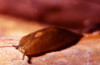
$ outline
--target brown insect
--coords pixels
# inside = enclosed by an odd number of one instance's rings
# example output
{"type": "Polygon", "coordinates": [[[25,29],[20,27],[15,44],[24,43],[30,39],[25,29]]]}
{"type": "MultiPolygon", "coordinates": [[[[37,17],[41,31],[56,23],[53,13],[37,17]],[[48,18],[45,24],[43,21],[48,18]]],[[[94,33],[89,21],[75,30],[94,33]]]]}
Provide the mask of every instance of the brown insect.
{"type": "MultiPolygon", "coordinates": [[[[23,53],[23,60],[24,58],[25,55],[29,57],[30,58],[33,56],[38,56],[46,53],[49,52],[63,49],[73,45],[74,44],[83,36],[80,34],[75,33],[65,29],[57,27],[49,27],[44,29],[43,29],[33,33],[31,33],[23,37],[22,38],[20,41],[18,46],[13,45],[13,47],[14,47],[19,50],[19,51],[23,53]]],[[[30,61],[29,62],[30,64],[30,61]]]]}

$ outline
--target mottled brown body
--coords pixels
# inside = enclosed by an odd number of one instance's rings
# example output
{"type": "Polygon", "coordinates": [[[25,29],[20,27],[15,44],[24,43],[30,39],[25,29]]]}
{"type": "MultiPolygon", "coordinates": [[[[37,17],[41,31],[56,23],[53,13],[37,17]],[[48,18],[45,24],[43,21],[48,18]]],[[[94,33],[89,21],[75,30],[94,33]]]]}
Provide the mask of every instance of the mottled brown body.
{"type": "Polygon", "coordinates": [[[56,27],[48,27],[50,28],[46,28],[38,31],[34,33],[31,33],[23,37],[20,41],[18,46],[18,50],[22,52],[22,53],[26,53],[24,54],[28,56],[30,55],[34,55],[48,51],[51,51],[52,49],[52,51],[64,45],[73,41],[78,38],[80,38],[80,35],[72,32],[68,30],[63,29],[56,27]]]}

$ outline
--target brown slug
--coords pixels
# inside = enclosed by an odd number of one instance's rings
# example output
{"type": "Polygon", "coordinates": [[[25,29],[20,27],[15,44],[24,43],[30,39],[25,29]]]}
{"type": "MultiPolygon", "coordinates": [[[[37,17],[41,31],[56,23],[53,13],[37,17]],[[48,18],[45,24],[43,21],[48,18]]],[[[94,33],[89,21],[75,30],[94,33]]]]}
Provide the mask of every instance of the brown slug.
{"type": "Polygon", "coordinates": [[[56,27],[47,27],[49,28],[45,28],[36,32],[32,33],[29,34],[23,37],[22,38],[20,41],[18,46],[13,45],[13,47],[14,47],[19,50],[19,51],[23,53],[23,60],[25,55],[27,56],[31,56],[34,55],[32,56],[44,53],[51,51],[56,51],[56,50],[69,47],[69,44],[71,46],[73,45],[69,43],[73,42],[73,44],[75,40],[79,40],[82,36],[81,34],[78,34],[62,28],[56,27]]]}

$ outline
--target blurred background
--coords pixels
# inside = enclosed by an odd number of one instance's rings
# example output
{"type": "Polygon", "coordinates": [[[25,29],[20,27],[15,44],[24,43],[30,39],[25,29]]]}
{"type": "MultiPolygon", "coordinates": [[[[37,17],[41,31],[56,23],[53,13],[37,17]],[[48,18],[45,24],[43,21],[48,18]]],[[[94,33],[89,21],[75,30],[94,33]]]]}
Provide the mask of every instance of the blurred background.
{"type": "MultiPolygon", "coordinates": [[[[76,44],[71,47],[66,49],[62,51],[53,52],[49,53],[46,55],[32,59],[32,63],[35,65],[46,65],[44,64],[51,65],[49,64],[60,65],[58,64],[64,65],[68,64],[69,65],[91,65],[100,65],[100,33],[94,31],[100,31],[100,0],[0,0],[0,46],[7,46],[18,45],[19,41],[21,38],[23,36],[36,31],[40,29],[42,29],[49,26],[57,26],[67,28],[76,32],[81,33],[90,33],[95,32],[92,34],[84,34],[84,37],[76,44]]],[[[22,61],[22,53],[15,49],[10,47],[11,48],[6,47],[4,48],[0,48],[0,65],[30,65],[26,62],[27,60],[27,56],[24,61],[23,59],[22,61]]]]}
{"type": "Polygon", "coordinates": [[[23,36],[36,31],[43,28],[49,26],[41,23],[37,23],[35,20],[34,22],[32,21],[26,20],[28,21],[18,18],[17,18],[10,16],[4,15],[0,15],[0,37],[11,36],[16,36],[14,37],[19,36],[23,36]]]}
{"type": "Polygon", "coordinates": [[[43,28],[45,27],[52,26],[59,26],[67,28],[75,31],[79,33],[90,33],[100,29],[100,0],[0,0],[0,36],[22,36],[43,28]]]}

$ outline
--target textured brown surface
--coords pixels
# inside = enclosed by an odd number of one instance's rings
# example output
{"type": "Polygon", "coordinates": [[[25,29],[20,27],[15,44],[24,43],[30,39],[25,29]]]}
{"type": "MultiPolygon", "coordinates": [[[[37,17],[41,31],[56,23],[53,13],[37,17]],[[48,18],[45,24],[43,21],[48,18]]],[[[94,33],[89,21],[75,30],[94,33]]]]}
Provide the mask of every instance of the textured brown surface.
{"type": "MultiPolygon", "coordinates": [[[[84,34],[84,37],[75,45],[69,48],[64,49],[64,50],[48,53],[42,56],[37,57],[33,57],[31,61],[32,61],[32,64],[31,65],[100,65],[100,33],[98,32],[94,32],[96,33],[88,34],[84,34]]],[[[8,18],[3,16],[0,16],[1,17],[0,20],[0,46],[6,46],[13,45],[17,45],[22,36],[31,33],[29,32],[33,32],[37,30],[45,27],[49,25],[46,25],[38,23],[28,23],[23,20],[17,19],[16,19],[9,17],[8,18]]],[[[5,48],[0,48],[0,65],[29,65],[27,62],[28,58],[26,57],[24,58],[26,59],[22,60],[22,56],[23,54],[17,50],[12,47],[8,48],[10,47],[3,47],[5,48]]]]}
{"type": "MultiPolygon", "coordinates": [[[[86,34],[77,44],[69,48],[65,49],[61,51],[54,52],[48,53],[42,56],[37,57],[33,57],[32,60],[31,59],[33,65],[74,65],[72,64],[77,65],[100,65],[100,34],[86,34]]],[[[17,50],[13,48],[1,48],[0,51],[0,65],[22,65],[20,64],[24,65],[28,65],[27,61],[27,57],[25,57],[25,60],[22,60],[22,53],[21,53],[17,50]]],[[[5,37],[0,38],[0,45],[7,45],[18,44],[18,40],[19,41],[21,37],[17,38],[19,37],[5,37]]]]}

